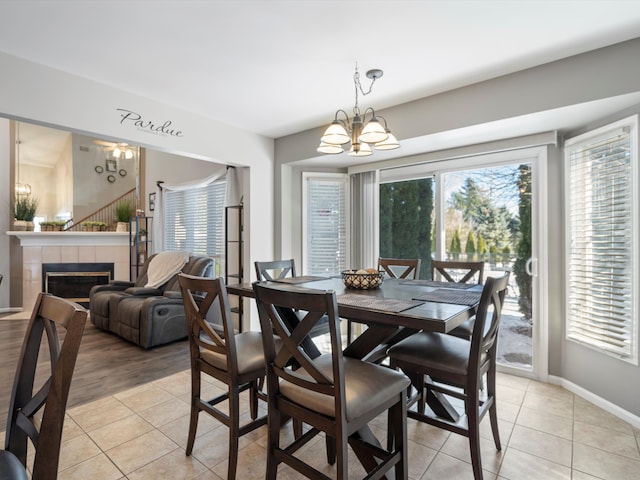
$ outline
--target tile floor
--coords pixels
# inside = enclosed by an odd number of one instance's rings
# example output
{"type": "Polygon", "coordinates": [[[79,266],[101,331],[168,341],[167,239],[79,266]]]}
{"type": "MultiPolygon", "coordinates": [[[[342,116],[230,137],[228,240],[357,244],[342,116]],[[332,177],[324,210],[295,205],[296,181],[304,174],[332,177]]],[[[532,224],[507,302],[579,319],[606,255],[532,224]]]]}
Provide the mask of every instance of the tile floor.
{"type": "MultiPolygon", "coordinates": [[[[198,435],[192,456],[186,458],[184,451],[188,428],[190,379],[187,371],[69,410],[64,429],[59,479],[136,480],[159,478],[213,480],[226,479],[227,461],[227,429],[205,414],[200,415],[198,435]]],[[[637,480],[640,476],[640,431],[562,388],[499,373],[498,402],[499,425],[503,449],[497,453],[493,444],[487,415],[483,423],[482,461],[486,480],[510,479],[637,480]]],[[[443,479],[472,479],[467,439],[409,419],[408,423],[410,478],[414,480],[443,479]]],[[[241,480],[264,479],[265,463],[266,426],[242,437],[237,479],[241,480]]],[[[331,475],[331,468],[326,464],[323,438],[319,438],[304,447],[304,458],[331,475]]],[[[381,418],[372,428],[379,438],[385,439],[385,421],[381,418]]],[[[279,478],[301,478],[290,469],[281,467],[279,478]]],[[[357,462],[351,462],[353,478],[361,478],[362,471],[357,462]]],[[[206,385],[212,394],[220,390],[220,386],[213,383],[206,385]]]]}

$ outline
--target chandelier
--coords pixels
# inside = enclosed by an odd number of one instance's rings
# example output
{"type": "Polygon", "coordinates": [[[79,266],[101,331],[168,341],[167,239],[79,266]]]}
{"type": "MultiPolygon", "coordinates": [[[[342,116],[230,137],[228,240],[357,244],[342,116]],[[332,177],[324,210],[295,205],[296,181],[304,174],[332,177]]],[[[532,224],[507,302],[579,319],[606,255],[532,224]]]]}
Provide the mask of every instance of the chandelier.
{"type": "Polygon", "coordinates": [[[333,121],[325,131],[317,150],[321,153],[332,154],[339,154],[344,152],[343,145],[352,142],[348,155],[360,157],[372,155],[372,147],[378,150],[389,150],[399,148],[399,142],[389,129],[385,118],[376,114],[373,108],[368,107],[362,115],[358,105],[358,97],[359,91],[364,97],[370,93],[376,80],[382,77],[383,71],[379,69],[373,69],[366,72],[366,77],[372,80],[366,93],[360,82],[360,76],[357,63],[354,76],[355,96],[355,104],[353,108],[353,118],[349,120],[349,115],[342,109],[337,110],[333,121]]]}

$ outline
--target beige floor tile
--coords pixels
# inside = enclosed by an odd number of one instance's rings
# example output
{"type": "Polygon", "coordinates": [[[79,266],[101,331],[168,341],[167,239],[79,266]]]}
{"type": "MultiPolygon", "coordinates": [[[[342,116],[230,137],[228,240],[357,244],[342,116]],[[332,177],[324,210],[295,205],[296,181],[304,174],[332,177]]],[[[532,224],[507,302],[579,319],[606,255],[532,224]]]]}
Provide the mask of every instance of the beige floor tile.
{"type": "Polygon", "coordinates": [[[606,428],[630,435],[634,434],[633,427],[619,418],[601,409],[589,402],[579,397],[576,397],[575,420],[581,422],[606,428]]]}
{"type": "Polygon", "coordinates": [[[497,397],[498,398],[497,405],[497,415],[499,419],[513,424],[516,420],[520,411],[521,407],[520,405],[513,404],[506,402],[502,401],[498,395],[497,397]]]}
{"type": "MultiPolygon", "coordinates": [[[[245,480],[262,480],[265,478],[266,466],[266,450],[255,443],[250,443],[240,450],[238,455],[237,470],[239,473],[236,477],[245,480]]],[[[213,468],[214,473],[223,478],[227,478],[228,466],[228,458],[226,458],[213,468]]]]}
{"type": "Polygon", "coordinates": [[[606,480],[637,480],[640,476],[640,461],[634,460],[578,443],[574,443],[574,449],[573,468],[577,470],[597,477],[606,480]]]}
{"type": "Polygon", "coordinates": [[[635,436],[621,433],[617,431],[588,424],[576,421],[574,428],[574,436],[581,443],[603,450],[630,458],[634,460],[640,460],[640,452],[638,448],[637,440],[635,436]]]}
{"type": "Polygon", "coordinates": [[[550,397],[546,395],[531,392],[527,392],[522,405],[524,408],[528,408],[552,414],[569,418],[573,418],[574,408],[574,402],[573,397],[566,398],[550,397]]]}
{"type": "MultiPolygon", "coordinates": [[[[159,430],[170,438],[176,443],[183,448],[186,448],[188,437],[190,415],[186,415],[157,428],[159,430]]],[[[224,425],[214,418],[209,415],[204,413],[200,413],[196,433],[196,444],[199,440],[198,439],[204,435],[218,428],[226,428],[224,425]]]]}
{"type": "Polygon", "coordinates": [[[507,386],[512,388],[521,390],[526,391],[529,387],[529,385],[534,382],[527,378],[522,377],[518,377],[511,375],[497,372],[496,377],[496,385],[507,386]]]}
{"type": "Polygon", "coordinates": [[[555,397],[567,399],[573,399],[575,395],[571,392],[558,385],[554,385],[535,381],[531,381],[529,385],[528,392],[537,394],[542,395],[555,397]]]}
{"type": "Polygon", "coordinates": [[[209,470],[192,456],[186,456],[183,450],[178,448],[135,471],[126,475],[129,480],[171,479],[190,480],[197,478],[209,470]]]}
{"type": "Polygon", "coordinates": [[[571,480],[571,468],[550,462],[539,457],[508,447],[504,455],[504,458],[499,473],[500,479],[515,480],[571,480]]]}
{"type": "Polygon", "coordinates": [[[126,474],[130,473],[176,449],[179,446],[157,430],[152,430],[118,446],[106,451],[106,453],[119,469],[126,474]]]}
{"type": "Polygon", "coordinates": [[[181,396],[191,391],[191,376],[189,370],[177,373],[167,377],[154,381],[153,384],[158,387],[161,388],[175,396],[181,396]]]}
{"type": "Polygon", "coordinates": [[[184,402],[176,397],[172,397],[170,400],[146,409],[137,410],[139,415],[155,427],[159,427],[185,415],[189,415],[190,411],[190,404],[184,402]]]}
{"type": "Polygon", "coordinates": [[[502,403],[507,403],[515,405],[521,405],[526,394],[526,391],[522,389],[500,384],[496,384],[496,398],[502,403]]]}
{"type": "Polygon", "coordinates": [[[70,411],[69,414],[74,420],[86,433],[96,429],[109,424],[126,417],[132,415],[134,411],[117,400],[112,397],[100,401],[94,408],[86,408],[70,411]]]}
{"type": "Polygon", "coordinates": [[[88,434],[102,451],[106,451],[117,446],[134,439],[142,434],[153,430],[153,426],[138,415],[132,414],[132,415],[91,431],[88,434]]]}
{"type": "MultiPolygon", "coordinates": [[[[81,427],[67,414],[64,421],[62,437],[62,442],[67,441],[77,436],[81,435],[85,433],[81,427]]],[[[0,436],[0,438],[4,438],[4,431],[0,436]]]]}
{"type": "Polygon", "coordinates": [[[100,454],[101,452],[97,445],[85,434],[77,436],[61,444],[60,449],[59,465],[58,470],[60,471],[72,467],[100,454]]]}
{"type": "MultiPolygon", "coordinates": [[[[450,456],[443,453],[438,453],[427,470],[423,475],[420,480],[440,480],[444,479],[467,480],[474,480],[473,470],[471,464],[450,456]]],[[[492,480],[496,478],[495,475],[490,472],[483,471],[483,476],[485,480],[492,480]]]]}
{"type": "Polygon", "coordinates": [[[168,392],[151,384],[150,384],[145,388],[140,388],[126,391],[114,396],[125,405],[135,411],[141,411],[169,401],[174,401],[176,404],[183,403],[168,392]]]}
{"type": "Polygon", "coordinates": [[[58,475],[58,480],[85,480],[89,479],[104,480],[117,480],[122,478],[123,474],[111,461],[103,452],[74,466],[61,471],[58,475]]]}
{"type": "MultiPolygon", "coordinates": [[[[503,458],[505,447],[501,451],[497,450],[492,439],[481,438],[480,446],[481,460],[483,471],[489,471],[494,473],[498,472],[503,458]]],[[[469,439],[465,436],[454,434],[447,441],[441,450],[441,452],[471,465],[470,448],[469,439]]]]}
{"type": "Polygon", "coordinates": [[[420,479],[431,463],[437,454],[437,451],[409,439],[408,444],[407,455],[409,467],[409,471],[408,474],[410,479],[420,479]]]}
{"type": "Polygon", "coordinates": [[[517,425],[514,429],[513,434],[509,443],[509,449],[514,448],[527,453],[564,466],[571,467],[572,445],[572,441],[525,427],[517,425]]]}
{"type": "Polygon", "coordinates": [[[573,419],[568,417],[555,415],[550,413],[534,409],[523,407],[520,412],[516,421],[516,424],[570,440],[573,438],[573,419]]]}
{"type": "Polygon", "coordinates": [[[412,419],[408,419],[407,424],[407,434],[409,438],[417,443],[435,450],[439,450],[452,433],[446,430],[412,419]]]}
{"type": "MultiPolygon", "coordinates": [[[[210,431],[196,438],[192,454],[195,458],[209,468],[213,468],[222,461],[228,458],[229,447],[229,433],[227,427],[221,425],[220,427],[210,431]]],[[[239,449],[243,449],[251,442],[243,435],[239,440],[239,449]]],[[[185,433],[185,443],[186,441],[186,432],[185,433]]]]}
{"type": "Polygon", "coordinates": [[[573,470],[572,475],[572,480],[602,480],[597,477],[575,470],[573,470]]]}

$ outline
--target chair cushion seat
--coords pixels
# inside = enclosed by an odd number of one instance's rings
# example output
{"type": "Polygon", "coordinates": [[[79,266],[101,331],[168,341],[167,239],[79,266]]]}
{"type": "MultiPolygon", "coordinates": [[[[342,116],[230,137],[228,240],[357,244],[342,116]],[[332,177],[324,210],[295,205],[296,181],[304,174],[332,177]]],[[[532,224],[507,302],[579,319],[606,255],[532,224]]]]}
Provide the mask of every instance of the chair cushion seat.
{"type": "Polygon", "coordinates": [[[0,480],[27,480],[28,478],[27,473],[25,468],[16,456],[12,453],[5,450],[0,450],[0,480]]]}
{"type": "MultiPolygon", "coordinates": [[[[347,421],[353,420],[379,406],[408,387],[410,383],[408,378],[403,374],[388,368],[344,356],[345,393],[346,401],[346,417],[347,421]]],[[[295,402],[317,412],[330,417],[334,417],[335,405],[332,397],[300,387],[287,381],[281,381],[280,390],[282,395],[295,402]]],[[[332,365],[332,358],[330,354],[325,354],[313,360],[314,365],[328,378],[333,378],[332,365]]],[[[294,374],[311,379],[304,369],[297,369],[294,374]]]]}
{"type": "MultiPolygon", "coordinates": [[[[417,366],[420,372],[440,371],[458,375],[466,375],[468,370],[471,341],[453,335],[430,332],[419,332],[389,348],[388,355],[394,362],[401,362],[417,366]]],[[[486,354],[482,354],[481,365],[486,359],[486,354]]]]}
{"type": "MultiPolygon", "coordinates": [[[[250,331],[235,335],[235,339],[238,362],[238,373],[242,374],[255,371],[266,368],[263,351],[262,336],[260,332],[250,331]]],[[[203,359],[214,367],[227,372],[227,360],[226,355],[208,350],[202,348],[201,353],[203,359]]]]}
{"type": "Polygon", "coordinates": [[[470,340],[473,333],[474,322],[475,320],[473,317],[452,330],[449,334],[461,338],[470,340]]]}

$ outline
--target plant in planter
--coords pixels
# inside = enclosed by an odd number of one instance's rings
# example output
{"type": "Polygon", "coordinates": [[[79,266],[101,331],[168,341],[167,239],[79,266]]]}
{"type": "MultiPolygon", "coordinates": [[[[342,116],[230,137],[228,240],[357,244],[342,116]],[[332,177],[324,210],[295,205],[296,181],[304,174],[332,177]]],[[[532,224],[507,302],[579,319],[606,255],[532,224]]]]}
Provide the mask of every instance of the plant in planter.
{"type": "Polygon", "coordinates": [[[66,222],[64,221],[51,221],[53,222],[48,222],[51,224],[53,232],[54,231],[63,231],[66,224],[66,222]]]}
{"type": "Polygon", "coordinates": [[[16,222],[13,227],[17,230],[33,230],[33,220],[38,206],[39,200],[36,198],[29,195],[16,196],[14,214],[16,222]],[[18,223],[23,222],[25,223],[18,223]]]}
{"type": "Polygon", "coordinates": [[[40,222],[40,227],[41,231],[45,232],[46,231],[52,231],[54,227],[53,224],[53,222],[43,221],[44,222],[40,222]]]}
{"type": "Polygon", "coordinates": [[[141,228],[142,229],[139,229],[138,234],[139,240],[142,242],[146,242],[147,232],[146,230],[141,228]]]}
{"type": "Polygon", "coordinates": [[[132,206],[130,201],[126,200],[122,200],[116,204],[115,209],[115,215],[117,223],[116,231],[128,231],[128,224],[132,216],[133,212],[132,206]]]}

